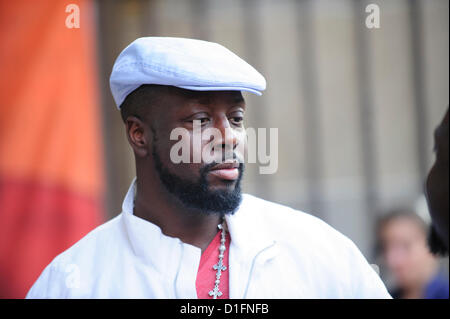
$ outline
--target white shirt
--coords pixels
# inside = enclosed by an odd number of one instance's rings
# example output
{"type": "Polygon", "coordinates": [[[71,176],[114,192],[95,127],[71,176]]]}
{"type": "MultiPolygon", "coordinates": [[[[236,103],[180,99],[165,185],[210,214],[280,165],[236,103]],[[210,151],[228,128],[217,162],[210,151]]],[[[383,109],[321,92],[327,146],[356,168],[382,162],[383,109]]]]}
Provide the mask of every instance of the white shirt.
{"type": "MultiPolygon", "coordinates": [[[[235,214],[225,216],[231,239],[229,254],[229,298],[390,298],[385,286],[352,241],[316,217],[243,193],[243,201],[235,214]]],[[[134,180],[124,200],[121,214],[92,231],[70,248],[56,257],[45,269],[28,293],[26,298],[197,298],[195,283],[201,255],[200,248],[184,243],[179,239],[164,235],[158,226],[133,215],[133,202],[135,190],[134,180]]]]}

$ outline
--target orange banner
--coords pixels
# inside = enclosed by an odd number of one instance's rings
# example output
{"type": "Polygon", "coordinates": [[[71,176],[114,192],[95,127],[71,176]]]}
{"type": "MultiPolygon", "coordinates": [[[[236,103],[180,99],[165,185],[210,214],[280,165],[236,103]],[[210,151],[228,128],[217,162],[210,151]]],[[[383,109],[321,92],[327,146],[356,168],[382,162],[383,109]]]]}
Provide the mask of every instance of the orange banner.
{"type": "Polygon", "coordinates": [[[102,203],[104,188],[100,109],[98,88],[95,43],[94,4],[90,1],[76,1],[46,0],[35,1],[16,0],[12,1],[0,1],[0,213],[0,298],[22,298],[47,264],[58,254],[69,247],[103,220],[102,203]]]}

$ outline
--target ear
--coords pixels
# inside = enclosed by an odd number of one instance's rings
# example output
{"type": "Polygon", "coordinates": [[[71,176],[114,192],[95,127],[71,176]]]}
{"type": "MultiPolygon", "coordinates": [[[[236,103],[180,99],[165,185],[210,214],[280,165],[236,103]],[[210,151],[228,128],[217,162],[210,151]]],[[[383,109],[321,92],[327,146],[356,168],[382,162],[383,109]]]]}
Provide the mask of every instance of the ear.
{"type": "Polygon", "coordinates": [[[148,144],[152,141],[151,134],[153,134],[147,125],[142,121],[138,118],[134,116],[130,116],[125,120],[127,138],[136,155],[140,157],[145,157],[149,154],[149,150],[152,146],[148,144]]]}

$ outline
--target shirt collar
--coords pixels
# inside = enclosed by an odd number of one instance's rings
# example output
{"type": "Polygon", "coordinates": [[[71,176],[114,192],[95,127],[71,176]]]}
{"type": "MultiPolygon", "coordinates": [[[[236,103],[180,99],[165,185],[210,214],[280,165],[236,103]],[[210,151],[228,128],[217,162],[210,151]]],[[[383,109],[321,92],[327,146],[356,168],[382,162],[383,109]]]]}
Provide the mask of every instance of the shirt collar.
{"type": "MultiPolygon", "coordinates": [[[[125,197],[122,207],[122,215],[124,220],[126,231],[135,255],[142,258],[153,265],[166,273],[171,270],[172,265],[176,264],[173,261],[178,259],[182,252],[183,246],[194,253],[200,256],[201,252],[200,248],[184,243],[178,238],[170,237],[163,234],[160,227],[133,214],[134,206],[134,199],[136,191],[136,178],[134,178],[125,197]]],[[[243,199],[241,204],[235,213],[225,217],[230,235],[233,249],[238,253],[236,254],[250,258],[275,243],[274,239],[268,235],[270,233],[262,222],[262,218],[255,218],[253,211],[265,209],[254,202],[254,197],[244,194],[243,199]]],[[[175,267],[172,271],[176,272],[175,267]]]]}
{"type": "Polygon", "coordinates": [[[185,254],[201,255],[201,249],[191,245],[183,243],[179,238],[170,237],[163,234],[160,227],[133,214],[134,206],[134,201],[136,190],[136,178],[134,178],[126,195],[122,207],[122,215],[125,225],[125,229],[134,253],[137,257],[142,258],[144,262],[152,264],[154,268],[165,275],[171,275],[175,276],[177,272],[177,261],[185,254]]]}
{"type": "Polygon", "coordinates": [[[245,194],[243,194],[243,199],[237,211],[233,214],[227,215],[225,217],[232,241],[233,245],[240,250],[243,255],[251,256],[254,255],[275,243],[275,239],[271,235],[271,233],[264,222],[263,213],[264,208],[255,201],[253,196],[245,194]]]}

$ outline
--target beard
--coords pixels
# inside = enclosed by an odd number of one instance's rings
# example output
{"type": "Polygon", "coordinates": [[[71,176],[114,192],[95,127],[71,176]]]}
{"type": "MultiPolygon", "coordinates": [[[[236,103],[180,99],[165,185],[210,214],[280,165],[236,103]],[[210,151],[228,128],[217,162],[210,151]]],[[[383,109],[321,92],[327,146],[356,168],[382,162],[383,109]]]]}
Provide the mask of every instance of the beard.
{"type": "Polygon", "coordinates": [[[240,163],[238,169],[239,173],[237,181],[223,181],[228,187],[224,190],[211,190],[207,178],[207,174],[216,163],[209,163],[200,169],[200,178],[194,182],[180,177],[170,172],[164,165],[157,151],[155,143],[153,143],[152,152],[155,168],[162,183],[168,191],[178,199],[186,208],[198,210],[205,214],[216,214],[222,216],[229,214],[233,214],[237,209],[242,201],[242,197],[240,184],[244,169],[244,164],[240,163]],[[235,183],[234,189],[231,189],[233,183],[235,183]]]}

